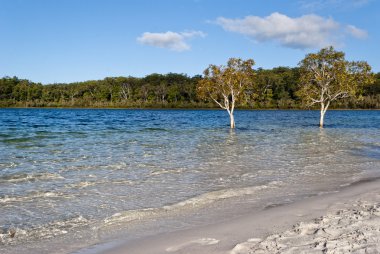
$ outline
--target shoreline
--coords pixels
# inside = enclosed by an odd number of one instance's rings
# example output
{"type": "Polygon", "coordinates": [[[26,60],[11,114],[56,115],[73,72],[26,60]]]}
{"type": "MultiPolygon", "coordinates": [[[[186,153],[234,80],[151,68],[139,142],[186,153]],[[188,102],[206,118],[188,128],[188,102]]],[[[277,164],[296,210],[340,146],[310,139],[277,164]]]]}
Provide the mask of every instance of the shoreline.
{"type": "MultiPolygon", "coordinates": [[[[215,107],[206,108],[198,107],[193,108],[167,107],[15,107],[0,107],[0,109],[63,109],[80,110],[84,109],[93,110],[160,110],[167,111],[174,110],[172,111],[181,110],[187,110],[200,111],[204,110],[217,111],[225,111],[224,109],[215,107]]],[[[311,109],[301,108],[256,108],[235,108],[235,111],[316,111],[320,112],[320,109],[316,108],[311,109]]],[[[348,108],[332,108],[327,111],[380,111],[380,108],[356,108],[352,109],[348,108]]]]}
{"type": "MultiPolygon", "coordinates": [[[[244,253],[255,253],[250,251],[254,250],[261,244],[268,244],[268,241],[278,241],[289,238],[289,234],[296,228],[301,231],[322,218],[333,218],[340,220],[338,213],[345,214],[358,208],[366,209],[370,206],[380,210],[380,178],[361,180],[349,186],[343,187],[340,191],[311,197],[288,204],[269,207],[258,212],[242,216],[238,218],[215,224],[197,227],[190,229],[154,235],[135,240],[125,241],[121,239],[91,246],[72,253],[79,254],[101,254],[142,253],[146,254],[153,253],[229,253],[233,254],[244,253]]],[[[380,223],[375,225],[380,233],[380,223]]],[[[302,243],[307,240],[296,238],[302,243]]],[[[380,246],[375,246],[376,250],[380,250],[380,246]]],[[[349,219],[356,219],[349,215],[349,219]]]]}

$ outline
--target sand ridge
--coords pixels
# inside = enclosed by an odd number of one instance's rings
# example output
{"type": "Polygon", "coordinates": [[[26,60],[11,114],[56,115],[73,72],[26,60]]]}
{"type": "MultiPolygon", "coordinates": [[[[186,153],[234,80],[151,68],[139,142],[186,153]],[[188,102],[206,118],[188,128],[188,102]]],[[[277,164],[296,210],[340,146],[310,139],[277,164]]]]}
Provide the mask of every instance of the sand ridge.
{"type": "Polygon", "coordinates": [[[339,210],[321,217],[310,222],[301,222],[297,224],[290,230],[277,234],[270,235],[264,239],[250,239],[243,243],[237,244],[230,254],[245,254],[256,253],[254,254],[292,253],[380,253],[380,203],[375,204],[368,202],[359,201],[350,208],[339,210]]]}

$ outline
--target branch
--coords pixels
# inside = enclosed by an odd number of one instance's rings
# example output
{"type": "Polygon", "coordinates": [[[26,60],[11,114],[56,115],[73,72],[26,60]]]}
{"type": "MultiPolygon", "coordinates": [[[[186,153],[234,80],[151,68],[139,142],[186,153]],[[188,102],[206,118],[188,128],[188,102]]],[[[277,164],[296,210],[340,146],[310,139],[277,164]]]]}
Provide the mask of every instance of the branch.
{"type": "Polygon", "coordinates": [[[349,97],[348,93],[346,92],[340,92],[333,96],[331,100],[331,101],[335,100],[339,98],[345,98],[349,97]]]}
{"type": "Polygon", "coordinates": [[[224,98],[225,108],[228,112],[230,112],[230,108],[229,103],[228,95],[222,94],[224,98]]]}
{"type": "Polygon", "coordinates": [[[212,96],[210,94],[210,97],[213,101],[214,99],[214,102],[218,104],[222,109],[228,109],[219,102],[212,96]]]}
{"type": "Polygon", "coordinates": [[[312,98],[309,99],[312,101],[312,106],[314,104],[323,102],[323,100],[316,100],[312,98]]]}

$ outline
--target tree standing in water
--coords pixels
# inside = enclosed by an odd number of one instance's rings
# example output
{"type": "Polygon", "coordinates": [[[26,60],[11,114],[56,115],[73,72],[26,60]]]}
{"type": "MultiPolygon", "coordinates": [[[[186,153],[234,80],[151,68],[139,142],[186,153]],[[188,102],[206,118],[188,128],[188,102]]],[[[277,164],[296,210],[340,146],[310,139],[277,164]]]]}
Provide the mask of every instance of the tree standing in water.
{"type": "Polygon", "coordinates": [[[359,95],[363,87],[374,82],[374,77],[371,72],[371,68],[368,63],[364,61],[350,62],[345,60],[345,55],[343,52],[335,51],[333,47],[322,48],[318,53],[309,53],[299,64],[301,73],[300,82],[300,90],[296,93],[300,98],[306,102],[309,107],[315,104],[320,104],[320,128],[323,128],[324,124],[324,116],[331,103],[336,100],[359,95]]]}
{"type": "Polygon", "coordinates": [[[230,117],[230,127],[235,129],[234,111],[236,104],[243,94],[245,90],[253,84],[253,80],[254,72],[252,67],[255,63],[253,59],[244,60],[237,58],[230,58],[226,66],[222,66],[210,65],[204,72],[204,77],[198,82],[197,91],[198,96],[203,99],[212,99],[220,108],[227,110],[230,117]]]}

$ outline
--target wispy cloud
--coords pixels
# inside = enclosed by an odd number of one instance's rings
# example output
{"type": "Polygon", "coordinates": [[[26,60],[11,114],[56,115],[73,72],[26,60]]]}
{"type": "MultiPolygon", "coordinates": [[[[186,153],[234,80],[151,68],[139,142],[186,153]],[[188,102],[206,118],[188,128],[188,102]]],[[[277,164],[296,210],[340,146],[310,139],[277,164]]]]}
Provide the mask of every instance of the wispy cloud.
{"type": "Polygon", "coordinates": [[[341,43],[341,38],[348,34],[357,38],[364,38],[365,31],[353,26],[343,26],[331,18],[326,18],[316,15],[306,15],[296,18],[292,18],[280,13],[275,12],[270,15],[265,17],[253,16],[248,16],[242,19],[231,19],[223,17],[219,17],[216,21],[224,30],[242,34],[250,37],[259,42],[270,41],[274,41],[285,47],[304,49],[309,48],[319,48],[330,45],[339,46],[341,43]]]}
{"type": "Polygon", "coordinates": [[[352,25],[348,25],[346,28],[346,32],[356,38],[360,39],[364,39],[368,37],[368,35],[367,31],[360,29],[352,25]]]}
{"type": "Polygon", "coordinates": [[[367,4],[373,0],[299,0],[298,2],[300,7],[304,10],[314,12],[312,11],[317,11],[325,9],[336,8],[342,9],[353,8],[358,8],[363,6],[367,4]]]}
{"type": "Polygon", "coordinates": [[[204,37],[207,35],[201,31],[185,31],[180,33],[169,31],[162,33],[158,33],[144,32],[141,36],[137,38],[137,41],[142,44],[156,47],[169,49],[175,51],[181,52],[182,51],[190,50],[191,46],[187,43],[187,39],[195,37],[204,37]]]}

